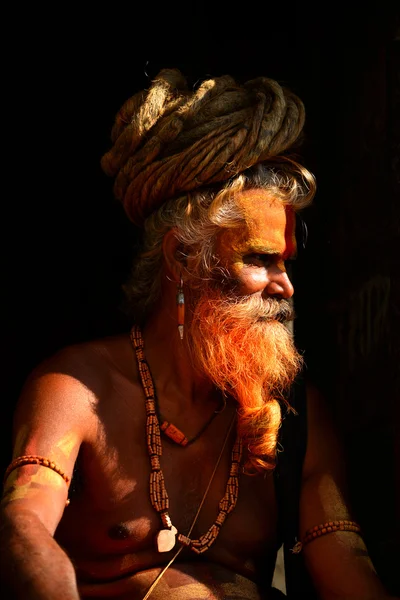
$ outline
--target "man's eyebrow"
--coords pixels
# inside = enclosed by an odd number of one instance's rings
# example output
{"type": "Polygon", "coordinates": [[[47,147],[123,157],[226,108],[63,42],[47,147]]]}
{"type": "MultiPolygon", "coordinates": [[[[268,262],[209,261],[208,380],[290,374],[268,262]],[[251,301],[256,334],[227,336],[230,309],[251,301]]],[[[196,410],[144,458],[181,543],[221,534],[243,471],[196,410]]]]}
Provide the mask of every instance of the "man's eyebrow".
{"type": "Polygon", "coordinates": [[[286,249],[282,254],[275,246],[271,246],[252,244],[246,244],[238,249],[241,254],[257,254],[255,253],[265,254],[271,256],[281,256],[283,260],[288,260],[296,258],[298,254],[297,247],[297,243],[291,248],[289,253],[286,249]]]}
{"type": "Polygon", "coordinates": [[[270,246],[249,244],[244,246],[239,250],[248,253],[261,253],[275,255],[279,255],[280,253],[278,249],[272,246],[270,246]]]}

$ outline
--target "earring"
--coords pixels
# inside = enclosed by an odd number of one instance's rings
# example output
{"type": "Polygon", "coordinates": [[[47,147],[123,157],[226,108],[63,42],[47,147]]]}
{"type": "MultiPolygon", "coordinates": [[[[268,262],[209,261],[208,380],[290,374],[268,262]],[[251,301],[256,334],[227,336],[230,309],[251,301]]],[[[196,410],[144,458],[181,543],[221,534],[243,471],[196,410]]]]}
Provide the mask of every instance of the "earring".
{"type": "Polygon", "coordinates": [[[185,305],[183,287],[183,280],[180,276],[180,281],[177,286],[177,295],[176,299],[177,303],[178,328],[180,339],[183,340],[184,327],[185,315],[185,305]]]}

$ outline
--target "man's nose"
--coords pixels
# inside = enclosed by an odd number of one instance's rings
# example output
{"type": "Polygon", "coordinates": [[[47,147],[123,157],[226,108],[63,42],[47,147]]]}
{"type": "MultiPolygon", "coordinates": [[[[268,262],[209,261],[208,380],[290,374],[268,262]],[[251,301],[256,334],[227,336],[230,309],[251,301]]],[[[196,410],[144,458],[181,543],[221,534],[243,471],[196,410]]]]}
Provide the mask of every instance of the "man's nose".
{"type": "Polygon", "coordinates": [[[288,299],[292,297],[294,293],[294,289],[292,284],[285,269],[275,266],[269,269],[268,276],[269,281],[265,289],[265,293],[269,296],[278,296],[284,299],[288,299]]]}

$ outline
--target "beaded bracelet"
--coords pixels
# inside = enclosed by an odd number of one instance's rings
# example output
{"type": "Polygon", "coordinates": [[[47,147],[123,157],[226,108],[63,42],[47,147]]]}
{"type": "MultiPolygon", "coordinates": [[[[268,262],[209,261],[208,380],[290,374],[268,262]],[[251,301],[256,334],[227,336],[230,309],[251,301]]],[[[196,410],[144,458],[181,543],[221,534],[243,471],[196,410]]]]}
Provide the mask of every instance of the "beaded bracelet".
{"type": "Polygon", "coordinates": [[[355,521],[345,520],[336,520],[323,523],[315,526],[307,530],[302,541],[297,542],[291,551],[296,554],[301,552],[305,545],[314,540],[324,535],[338,531],[351,531],[357,533],[361,533],[361,528],[355,521]]]}
{"type": "MultiPolygon", "coordinates": [[[[69,483],[70,479],[58,466],[57,464],[47,458],[35,455],[26,455],[15,458],[6,469],[3,481],[3,485],[5,484],[6,480],[12,471],[15,469],[28,464],[35,464],[49,468],[54,471],[62,477],[67,484],[69,483]]],[[[68,498],[65,505],[68,506],[70,502],[68,498]]]]}

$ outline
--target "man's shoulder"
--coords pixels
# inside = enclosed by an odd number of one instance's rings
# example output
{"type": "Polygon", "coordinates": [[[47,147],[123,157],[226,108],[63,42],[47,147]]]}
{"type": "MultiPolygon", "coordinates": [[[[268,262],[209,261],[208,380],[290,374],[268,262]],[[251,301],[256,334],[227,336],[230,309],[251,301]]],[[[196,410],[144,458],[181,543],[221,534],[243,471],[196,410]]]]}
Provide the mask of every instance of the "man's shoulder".
{"type": "Polygon", "coordinates": [[[40,370],[54,366],[70,366],[86,368],[98,367],[114,356],[118,357],[127,350],[130,346],[129,334],[122,334],[90,339],[63,346],[47,357],[35,368],[40,370]]]}
{"type": "MultiPolygon", "coordinates": [[[[70,389],[76,390],[83,389],[94,399],[107,387],[115,376],[117,371],[127,371],[129,363],[133,366],[133,354],[130,348],[129,334],[119,335],[93,339],[64,346],[46,358],[35,367],[29,375],[25,384],[29,389],[46,386],[51,382],[51,387],[60,390],[64,393],[70,389]]],[[[131,372],[134,371],[131,365],[131,372]]]]}

